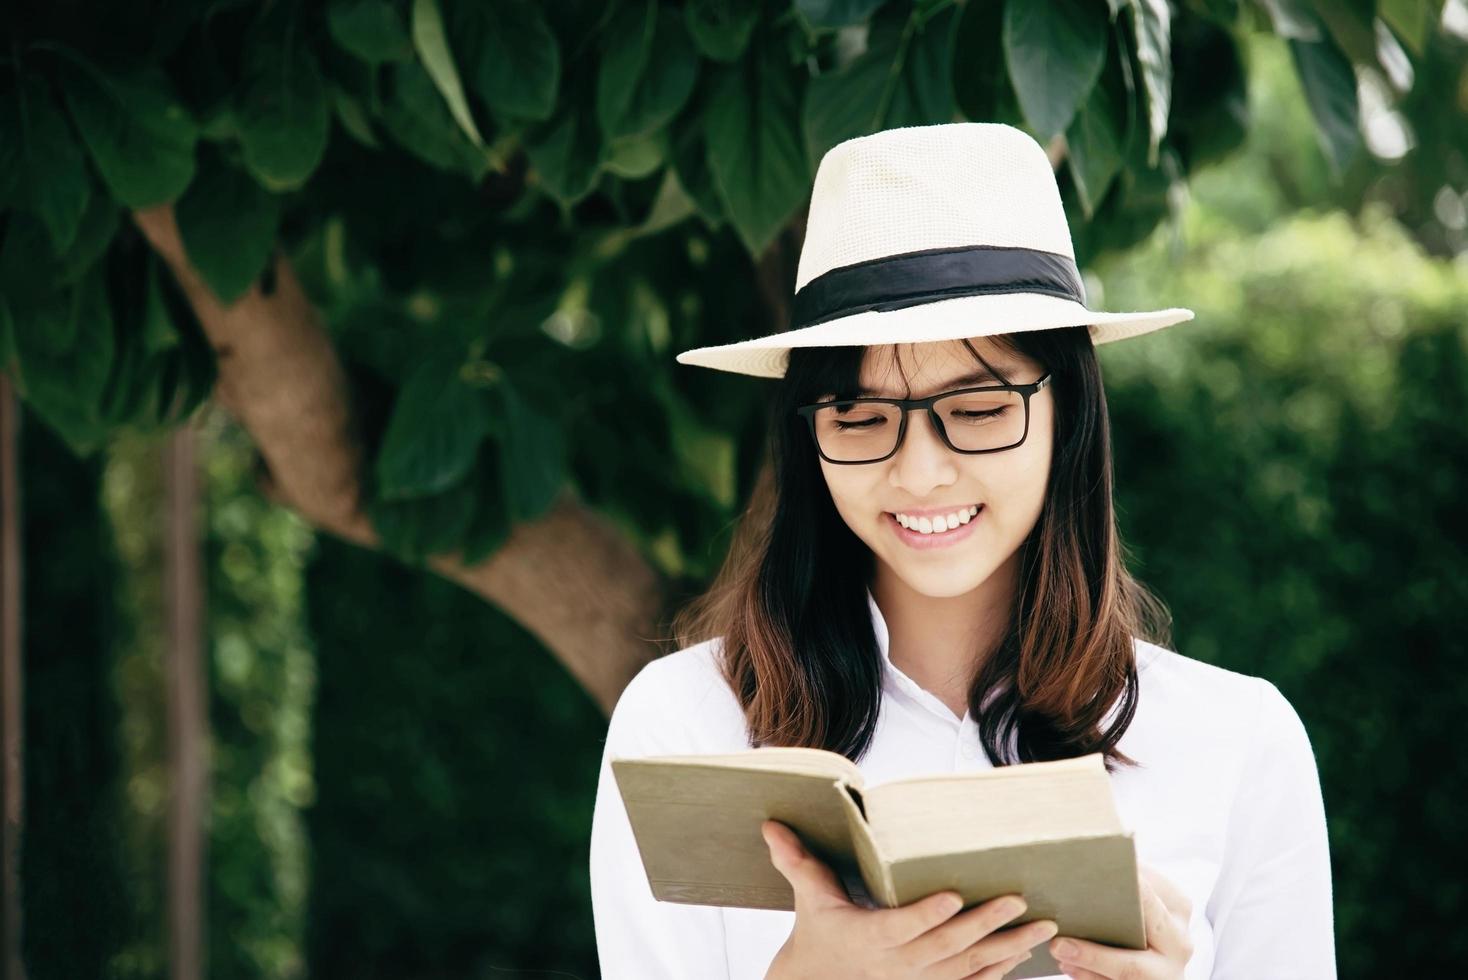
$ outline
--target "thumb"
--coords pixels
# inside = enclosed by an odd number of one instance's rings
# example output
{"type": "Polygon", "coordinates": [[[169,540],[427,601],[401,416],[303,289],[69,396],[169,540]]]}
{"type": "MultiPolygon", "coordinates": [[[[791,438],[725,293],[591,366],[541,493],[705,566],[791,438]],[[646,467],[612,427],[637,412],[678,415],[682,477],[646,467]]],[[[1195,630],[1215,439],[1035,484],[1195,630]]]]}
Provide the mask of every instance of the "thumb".
{"type": "Polygon", "coordinates": [[[779,821],[765,820],[761,826],[761,833],[769,847],[772,864],[790,883],[795,893],[797,903],[805,904],[814,899],[823,905],[834,904],[853,905],[838,875],[824,862],[809,852],[793,830],[779,821]]]}

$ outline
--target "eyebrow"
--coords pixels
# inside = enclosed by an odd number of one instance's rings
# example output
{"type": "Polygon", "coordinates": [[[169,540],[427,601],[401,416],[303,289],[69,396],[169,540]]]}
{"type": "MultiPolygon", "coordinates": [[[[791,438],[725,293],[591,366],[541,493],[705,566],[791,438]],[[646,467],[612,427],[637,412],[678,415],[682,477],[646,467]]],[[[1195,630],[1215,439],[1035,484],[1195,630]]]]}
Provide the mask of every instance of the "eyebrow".
{"type": "MultiPolygon", "coordinates": [[[[949,379],[933,391],[945,391],[978,384],[989,381],[1004,382],[987,369],[979,369],[973,372],[949,379]]],[[[894,395],[888,395],[875,390],[863,387],[857,387],[854,397],[897,397],[894,395]]]]}

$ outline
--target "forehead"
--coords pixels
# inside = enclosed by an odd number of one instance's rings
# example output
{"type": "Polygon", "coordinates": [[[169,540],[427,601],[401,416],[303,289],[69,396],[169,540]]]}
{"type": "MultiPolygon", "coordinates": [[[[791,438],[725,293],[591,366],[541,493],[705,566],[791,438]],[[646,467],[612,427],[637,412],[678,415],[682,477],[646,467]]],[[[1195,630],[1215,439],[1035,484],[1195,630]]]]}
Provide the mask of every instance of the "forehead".
{"type": "MultiPolygon", "coordinates": [[[[864,355],[859,375],[860,388],[866,393],[898,395],[909,389],[920,394],[953,386],[949,383],[982,384],[1000,380],[990,376],[984,364],[960,340],[875,346],[869,348],[864,355]]],[[[1003,348],[988,337],[975,337],[968,340],[974,351],[1010,380],[1023,367],[1025,358],[1003,348]]]]}

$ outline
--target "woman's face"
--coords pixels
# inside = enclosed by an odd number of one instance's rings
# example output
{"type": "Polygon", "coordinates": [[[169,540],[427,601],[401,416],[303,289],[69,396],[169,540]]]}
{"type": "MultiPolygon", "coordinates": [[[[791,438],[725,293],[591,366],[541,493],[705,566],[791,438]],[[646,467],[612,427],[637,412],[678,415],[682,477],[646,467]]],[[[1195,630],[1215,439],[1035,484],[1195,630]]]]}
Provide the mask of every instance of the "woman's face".
{"type": "MultiPolygon", "coordinates": [[[[1011,559],[1034,527],[1043,508],[1053,446],[1053,390],[1048,387],[1030,396],[1029,432],[1019,447],[988,454],[956,454],[936,434],[926,413],[911,413],[903,443],[889,460],[850,466],[819,461],[836,508],[852,531],[873,551],[877,577],[894,576],[913,591],[935,598],[962,596],[980,587],[1011,559]],[[920,537],[902,528],[896,513],[924,516],[959,513],[978,504],[980,512],[957,530],[920,537]]],[[[900,345],[901,372],[891,346],[868,349],[860,373],[861,388],[880,396],[904,397],[903,373],[907,374],[913,398],[978,384],[1001,383],[997,380],[955,381],[983,369],[960,340],[900,345]]],[[[982,336],[968,342],[1011,383],[1024,384],[1038,380],[1045,372],[1040,362],[1004,350],[982,336]]]]}

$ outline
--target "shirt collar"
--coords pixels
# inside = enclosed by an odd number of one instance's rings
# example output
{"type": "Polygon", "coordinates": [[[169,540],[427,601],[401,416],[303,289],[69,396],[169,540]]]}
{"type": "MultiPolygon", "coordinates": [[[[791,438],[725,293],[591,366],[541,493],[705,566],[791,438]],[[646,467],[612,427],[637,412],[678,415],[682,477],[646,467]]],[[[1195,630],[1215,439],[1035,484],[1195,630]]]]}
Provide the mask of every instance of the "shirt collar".
{"type": "MultiPolygon", "coordinates": [[[[894,665],[891,660],[889,631],[884,617],[868,585],[866,591],[875,639],[883,661],[883,690],[900,692],[923,706],[952,725],[957,723],[950,709],[935,695],[924,688],[894,665]]],[[[1162,650],[1134,637],[1138,674],[1144,673],[1162,650]]]]}

